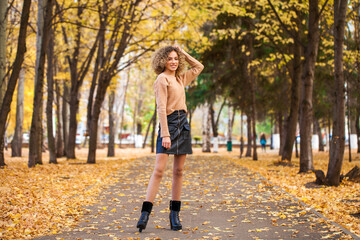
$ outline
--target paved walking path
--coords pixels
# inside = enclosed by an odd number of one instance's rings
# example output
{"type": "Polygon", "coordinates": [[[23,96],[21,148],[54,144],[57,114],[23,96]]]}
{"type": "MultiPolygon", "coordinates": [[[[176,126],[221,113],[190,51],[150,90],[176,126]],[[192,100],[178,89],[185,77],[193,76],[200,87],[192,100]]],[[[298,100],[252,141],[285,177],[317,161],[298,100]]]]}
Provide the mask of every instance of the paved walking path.
{"type": "Polygon", "coordinates": [[[331,225],[325,224],[324,220],[302,207],[292,198],[270,185],[259,176],[233,163],[218,156],[188,156],[185,168],[181,217],[184,230],[178,232],[169,230],[168,209],[168,203],[171,196],[172,158],[170,157],[167,168],[148,226],[143,232],[139,234],[136,224],[140,214],[141,205],[146,191],[146,187],[154,164],[154,157],[138,159],[128,165],[117,173],[119,181],[106,189],[101,195],[99,203],[88,207],[89,212],[74,230],[56,235],[40,237],[36,239],[170,239],[320,239],[324,238],[335,239],[352,238],[331,225]]]}

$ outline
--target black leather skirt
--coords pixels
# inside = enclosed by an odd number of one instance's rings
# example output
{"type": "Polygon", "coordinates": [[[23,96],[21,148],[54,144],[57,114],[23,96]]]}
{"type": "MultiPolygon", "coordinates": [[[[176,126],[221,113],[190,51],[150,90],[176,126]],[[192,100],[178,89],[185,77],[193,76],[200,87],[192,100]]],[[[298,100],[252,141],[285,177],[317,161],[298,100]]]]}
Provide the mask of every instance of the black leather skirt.
{"type": "Polygon", "coordinates": [[[159,130],[156,145],[156,153],[164,153],[177,155],[186,154],[192,154],[191,135],[190,130],[190,126],[187,120],[186,115],[184,110],[176,110],[176,111],[167,116],[168,127],[170,135],[171,142],[171,146],[168,150],[162,146],[162,138],[160,137],[161,127],[159,123],[159,130]]]}

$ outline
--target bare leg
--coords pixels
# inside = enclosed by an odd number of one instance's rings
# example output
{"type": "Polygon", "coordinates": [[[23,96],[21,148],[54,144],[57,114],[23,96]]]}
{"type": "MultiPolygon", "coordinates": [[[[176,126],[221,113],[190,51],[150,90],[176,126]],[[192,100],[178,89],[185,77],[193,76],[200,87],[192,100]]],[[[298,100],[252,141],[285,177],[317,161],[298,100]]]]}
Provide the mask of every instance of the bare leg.
{"type": "Polygon", "coordinates": [[[154,202],[156,195],[158,192],[159,186],[166,167],[167,162],[168,158],[168,154],[158,153],[160,154],[156,154],[156,160],[154,170],[150,179],[149,182],[147,190],[146,201],[153,202],[154,202]]]}
{"type": "Polygon", "coordinates": [[[176,201],[180,201],[181,195],[182,184],[183,178],[183,169],[186,157],[186,154],[182,154],[184,155],[174,155],[173,177],[172,186],[172,200],[176,201]]]}

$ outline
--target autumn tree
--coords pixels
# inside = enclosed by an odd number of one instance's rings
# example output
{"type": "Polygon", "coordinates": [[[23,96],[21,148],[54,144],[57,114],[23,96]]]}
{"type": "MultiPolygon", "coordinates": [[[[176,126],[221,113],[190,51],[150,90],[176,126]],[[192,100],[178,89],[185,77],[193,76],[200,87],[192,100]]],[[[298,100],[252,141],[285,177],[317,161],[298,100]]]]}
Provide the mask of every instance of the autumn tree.
{"type": "MultiPolygon", "coordinates": [[[[136,0],[132,1],[122,1],[122,8],[117,8],[117,5],[114,3],[99,9],[100,14],[113,14],[112,17],[116,21],[112,22],[105,22],[104,27],[114,29],[107,39],[102,39],[101,37],[99,44],[104,46],[105,40],[108,44],[104,55],[100,60],[99,69],[98,83],[94,102],[92,106],[91,114],[89,146],[88,163],[95,163],[97,139],[98,121],[101,110],[101,106],[104,100],[106,92],[112,78],[125,67],[119,68],[120,59],[122,59],[130,43],[133,39],[133,34],[137,29],[144,16],[144,12],[149,6],[145,4],[140,0],[136,0]]],[[[151,48],[146,48],[147,49],[135,55],[124,65],[128,66],[151,48]]],[[[145,35],[135,41],[143,40],[152,35],[153,34],[145,35]]],[[[108,18],[104,17],[105,21],[108,18]]],[[[140,44],[140,41],[135,43],[140,44]]]]}
{"type": "Polygon", "coordinates": [[[334,0],[334,47],[335,51],[334,54],[335,76],[334,80],[335,84],[333,111],[333,133],[331,141],[328,170],[326,178],[329,184],[337,186],[340,184],[340,176],[344,154],[345,142],[345,103],[344,90],[345,86],[343,68],[343,60],[344,40],[346,16],[348,1],[346,0],[334,0]]]}
{"type": "Polygon", "coordinates": [[[50,35],[47,53],[47,101],[46,108],[47,130],[48,145],[49,153],[49,163],[57,163],[56,149],[55,138],[53,132],[53,113],[54,91],[54,34],[53,29],[50,29],[49,33],[50,35]]]}
{"type": "MultiPolygon", "coordinates": [[[[1,105],[0,126],[0,136],[3,136],[4,136],[7,118],[10,111],[10,107],[17,82],[24,58],[24,55],[26,51],[26,39],[29,17],[31,2],[31,0],[24,0],[23,5],[20,23],[20,27],[17,44],[17,48],[16,57],[12,65],[11,71],[9,79],[4,98],[1,105]]],[[[4,166],[5,164],[3,149],[4,148],[0,148],[0,166],[4,166]]],[[[4,142],[4,138],[0,137],[0,146],[3,146],[4,142]]]]}
{"type": "MultiPolygon", "coordinates": [[[[64,42],[68,47],[68,49],[73,49],[72,52],[67,51],[66,58],[70,72],[70,82],[69,111],[70,115],[69,120],[68,133],[63,136],[67,137],[66,146],[66,152],[67,158],[71,159],[76,158],[75,153],[77,126],[77,121],[76,116],[79,109],[79,105],[80,89],[88,72],[99,41],[100,29],[96,33],[89,31],[88,36],[93,35],[93,41],[90,42],[89,50],[81,51],[84,49],[82,43],[84,32],[84,28],[82,24],[84,17],[87,4],[80,1],[76,1],[75,5],[70,5],[68,9],[74,8],[76,11],[76,17],[70,17],[70,23],[74,23],[75,29],[62,26],[62,33],[64,42]]],[[[57,5],[58,11],[62,11],[66,6],[57,5]]],[[[59,16],[61,21],[65,22],[65,16],[61,15],[59,16]]],[[[74,13],[72,10],[68,14],[74,13]]]]}
{"type": "MultiPolygon", "coordinates": [[[[35,86],[33,108],[33,113],[31,125],[29,145],[29,156],[28,167],[35,167],[36,163],[41,163],[41,150],[38,149],[42,147],[41,142],[42,134],[40,134],[42,131],[42,118],[41,120],[42,112],[41,114],[42,109],[43,89],[44,83],[45,67],[46,53],[48,46],[50,36],[50,32],[53,7],[53,0],[47,0],[44,7],[45,11],[44,21],[42,25],[43,29],[41,39],[41,44],[40,48],[39,59],[37,67],[37,73],[35,82],[35,86]]],[[[42,9],[37,10],[41,11],[42,9]]]]}
{"type": "Polygon", "coordinates": [[[19,78],[17,90],[17,95],[16,116],[16,120],[15,131],[13,139],[11,143],[12,155],[12,157],[21,157],[22,155],[22,139],[24,111],[24,103],[25,73],[25,68],[23,67],[20,72],[19,74],[19,78]]]}

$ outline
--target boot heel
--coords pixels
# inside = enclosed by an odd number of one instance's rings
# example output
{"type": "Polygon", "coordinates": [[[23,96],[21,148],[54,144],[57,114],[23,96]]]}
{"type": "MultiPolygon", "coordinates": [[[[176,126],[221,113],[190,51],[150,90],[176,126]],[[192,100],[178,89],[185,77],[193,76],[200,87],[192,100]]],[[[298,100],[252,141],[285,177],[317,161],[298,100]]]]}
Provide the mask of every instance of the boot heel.
{"type": "Polygon", "coordinates": [[[139,220],[137,224],[137,228],[139,228],[139,232],[142,232],[143,229],[147,229],[146,228],[149,218],[150,212],[151,214],[153,204],[150,202],[144,201],[146,202],[143,202],[142,210],[141,211],[141,215],[139,220]]]}
{"type": "Polygon", "coordinates": [[[142,232],[143,229],[147,229],[146,228],[149,218],[149,212],[145,211],[143,211],[137,224],[137,228],[139,228],[139,232],[142,232]]]}
{"type": "Polygon", "coordinates": [[[169,217],[170,221],[171,230],[177,231],[182,229],[182,226],[179,217],[179,215],[181,203],[180,201],[170,201],[170,213],[169,217]]]}

